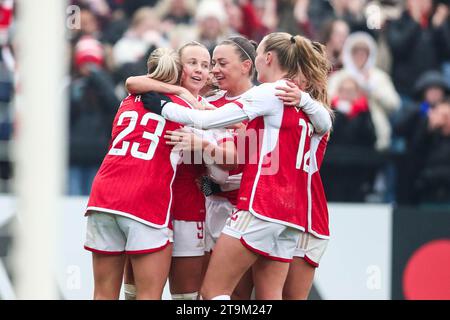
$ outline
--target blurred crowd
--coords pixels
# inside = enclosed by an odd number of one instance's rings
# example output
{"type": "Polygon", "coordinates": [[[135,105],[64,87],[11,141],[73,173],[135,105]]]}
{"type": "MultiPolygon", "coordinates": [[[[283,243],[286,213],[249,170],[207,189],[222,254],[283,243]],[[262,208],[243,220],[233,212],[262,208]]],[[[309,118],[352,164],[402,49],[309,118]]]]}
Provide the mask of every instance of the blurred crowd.
{"type": "MultiPolygon", "coordinates": [[[[333,69],[329,79],[329,98],[336,115],[327,153],[321,172],[328,200],[342,202],[394,202],[402,204],[450,204],[450,1],[441,0],[211,0],[79,0],[71,2],[68,12],[71,23],[67,25],[71,54],[70,84],[68,90],[70,105],[68,194],[85,195],[89,193],[90,185],[108,146],[112,121],[121,99],[125,96],[124,81],[128,76],[146,73],[146,58],[154,48],[164,46],[176,48],[192,39],[204,44],[212,51],[217,43],[230,36],[240,34],[259,42],[268,32],[281,31],[303,35],[325,44],[333,69]]],[[[12,137],[14,120],[13,93],[15,85],[13,0],[0,0],[0,192],[10,192],[11,164],[7,146],[12,137]]]]}

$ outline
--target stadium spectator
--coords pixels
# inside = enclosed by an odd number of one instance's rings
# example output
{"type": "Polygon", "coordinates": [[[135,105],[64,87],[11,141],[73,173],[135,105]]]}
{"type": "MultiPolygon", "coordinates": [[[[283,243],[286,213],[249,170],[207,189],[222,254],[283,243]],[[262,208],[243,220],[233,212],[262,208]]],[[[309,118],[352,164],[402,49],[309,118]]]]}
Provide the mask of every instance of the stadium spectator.
{"type": "Polygon", "coordinates": [[[309,17],[308,10],[310,4],[310,0],[302,0],[294,1],[286,0],[282,0],[277,2],[278,29],[291,33],[296,33],[301,34],[309,38],[314,38],[316,30],[314,29],[313,24],[309,17]]]}
{"type": "Polygon", "coordinates": [[[415,157],[411,160],[416,166],[417,174],[417,178],[414,182],[414,195],[413,199],[417,200],[419,204],[435,204],[450,205],[450,106],[450,100],[447,100],[437,103],[435,107],[429,110],[428,114],[416,129],[416,133],[411,145],[411,154],[415,157]]]}
{"type": "Polygon", "coordinates": [[[72,39],[74,43],[78,41],[82,36],[87,35],[99,39],[101,38],[101,26],[99,21],[97,17],[93,11],[87,6],[81,6],[80,15],[80,29],[72,29],[73,32],[72,39]]]}
{"type": "Polygon", "coordinates": [[[330,61],[332,65],[333,71],[340,70],[343,65],[342,58],[342,54],[343,46],[346,40],[349,35],[350,31],[348,24],[343,20],[332,20],[327,23],[322,27],[320,36],[319,37],[319,41],[325,45],[327,52],[327,56],[330,61]]]}
{"type": "Polygon", "coordinates": [[[231,33],[239,34],[256,41],[260,41],[264,36],[266,34],[271,30],[266,26],[258,15],[257,9],[252,1],[246,0],[239,0],[236,4],[234,1],[226,0],[224,2],[229,21],[229,26],[231,29],[231,33]]]}
{"type": "Polygon", "coordinates": [[[211,55],[212,55],[213,50],[218,43],[226,38],[230,32],[228,26],[228,17],[225,10],[225,7],[220,0],[202,0],[197,7],[196,19],[197,33],[197,41],[205,45],[208,49],[211,55]]]}
{"type": "Polygon", "coordinates": [[[135,13],[137,11],[141,8],[146,6],[153,7],[160,1],[158,0],[109,0],[110,3],[114,3],[118,6],[122,8],[125,12],[128,18],[131,18],[135,13]]]}
{"type": "Polygon", "coordinates": [[[400,108],[400,99],[388,74],[377,68],[375,65],[377,58],[377,47],[375,41],[369,34],[362,32],[357,32],[350,35],[345,42],[343,50],[344,69],[335,73],[329,78],[329,93],[332,97],[336,92],[338,84],[340,84],[342,79],[350,75],[357,81],[359,86],[363,91],[368,100],[368,105],[371,117],[375,128],[376,136],[376,141],[375,146],[378,151],[385,151],[390,147],[391,127],[388,116],[400,108]]]}
{"type": "Polygon", "coordinates": [[[111,124],[119,101],[115,95],[112,80],[108,73],[103,68],[104,60],[103,49],[100,43],[92,37],[84,36],[79,40],[74,49],[74,72],[70,88],[70,132],[69,155],[69,195],[85,195],[89,194],[91,184],[97,170],[107,150],[111,132],[111,124]]]}
{"type": "Polygon", "coordinates": [[[158,13],[164,23],[168,23],[174,25],[180,24],[185,25],[192,24],[193,15],[195,8],[196,0],[164,0],[159,2],[155,9],[158,13]]]}
{"type": "Polygon", "coordinates": [[[322,167],[322,175],[328,201],[351,202],[365,202],[365,197],[371,190],[377,168],[371,161],[366,161],[367,157],[373,157],[375,152],[376,134],[369,108],[369,99],[352,75],[342,76],[340,82],[336,84],[336,88],[332,100],[332,106],[336,112],[333,131],[328,146],[328,154],[322,167]]]}
{"type": "Polygon", "coordinates": [[[113,49],[114,61],[117,68],[126,63],[135,63],[144,57],[151,45],[155,45],[157,47],[164,47],[168,46],[168,41],[164,38],[159,29],[160,20],[158,18],[154,10],[148,7],[144,7],[135,12],[129,28],[122,38],[114,45],[113,49]]]}
{"type": "MultiPolygon", "coordinates": [[[[376,66],[378,52],[378,48],[374,39],[370,34],[363,32],[355,32],[350,35],[345,42],[342,56],[343,58],[344,68],[331,76],[329,80],[329,90],[330,94],[334,93],[336,84],[342,76],[351,75],[356,79],[359,85],[368,99],[368,105],[376,135],[375,149],[381,155],[389,151],[391,146],[391,125],[389,119],[390,115],[400,108],[400,98],[395,88],[389,75],[376,66]]],[[[380,163],[375,163],[369,168],[374,169],[377,167],[380,169],[374,182],[373,194],[372,201],[382,201],[386,198],[392,198],[394,173],[392,167],[388,165],[380,158],[380,163]]]]}
{"type": "Polygon", "coordinates": [[[368,31],[367,23],[365,14],[365,10],[368,0],[335,0],[323,1],[299,0],[296,2],[309,2],[308,14],[313,26],[314,30],[320,30],[322,26],[328,21],[336,19],[343,20],[349,25],[351,32],[360,31],[368,31]]]}
{"type": "Polygon", "coordinates": [[[410,100],[413,94],[414,82],[420,75],[429,70],[440,70],[445,59],[449,60],[450,50],[450,34],[449,11],[448,5],[441,3],[433,11],[433,4],[432,0],[423,0],[419,1],[411,0],[407,0],[405,9],[400,19],[390,22],[388,26],[387,35],[389,45],[393,55],[393,69],[392,73],[394,82],[397,89],[404,101],[410,100]]]}
{"type": "Polygon", "coordinates": [[[450,87],[444,78],[442,74],[436,71],[429,71],[422,75],[417,81],[415,85],[415,92],[414,97],[417,102],[412,103],[405,108],[399,116],[394,126],[394,134],[401,138],[405,146],[405,151],[397,156],[396,161],[397,174],[396,193],[396,199],[398,203],[403,204],[411,203],[414,199],[414,192],[413,183],[417,176],[417,166],[412,160],[415,156],[414,140],[416,139],[418,129],[427,118],[429,113],[436,105],[444,100],[446,95],[450,94],[450,87]]]}

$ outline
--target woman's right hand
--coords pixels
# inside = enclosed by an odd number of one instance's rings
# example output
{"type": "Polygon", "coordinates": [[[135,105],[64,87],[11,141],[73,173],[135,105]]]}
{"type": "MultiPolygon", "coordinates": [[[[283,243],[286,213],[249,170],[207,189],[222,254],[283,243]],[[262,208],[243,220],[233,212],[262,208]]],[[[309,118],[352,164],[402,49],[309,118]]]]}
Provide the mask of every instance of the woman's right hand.
{"type": "Polygon", "coordinates": [[[215,110],[216,108],[204,99],[202,101],[198,101],[198,99],[193,96],[187,89],[181,87],[180,91],[178,95],[185,100],[196,109],[199,110],[215,110]]]}
{"type": "Polygon", "coordinates": [[[279,86],[275,89],[279,91],[275,94],[286,106],[298,107],[300,103],[301,99],[302,91],[295,83],[288,81],[286,82],[287,86],[279,86]]]}
{"type": "Polygon", "coordinates": [[[196,109],[200,109],[203,110],[203,108],[201,104],[196,97],[195,97],[186,89],[182,87],[180,87],[180,91],[178,94],[178,95],[196,109]]]}

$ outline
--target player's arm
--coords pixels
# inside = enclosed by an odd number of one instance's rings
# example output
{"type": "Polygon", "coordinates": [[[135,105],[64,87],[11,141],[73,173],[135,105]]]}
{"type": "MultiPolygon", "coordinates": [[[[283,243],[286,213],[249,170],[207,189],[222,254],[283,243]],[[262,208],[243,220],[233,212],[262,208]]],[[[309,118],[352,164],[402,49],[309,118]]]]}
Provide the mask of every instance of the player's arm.
{"type": "Polygon", "coordinates": [[[233,141],[225,141],[217,145],[215,145],[207,140],[204,149],[205,153],[205,157],[209,157],[213,160],[212,164],[224,170],[232,170],[237,168],[237,154],[235,145],[233,141]],[[208,153],[209,149],[212,152],[208,153]]]}
{"type": "Polygon", "coordinates": [[[135,76],[127,78],[125,85],[126,88],[130,94],[141,94],[147,92],[154,91],[162,93],[167,93],[171,94],[178,95],[188,90],[184,88],[179,86],[166,83],[151,78],[147,75],[143,75],[141,76],[135,76]]]}
{"type": "Polygon", "coordinates": [[[233,124],[241,122],[250,118],[248,116],[240,107],[233,103],[229,103],[222,107],[214,110],[196,110],[190,109],[164,99],[164,96],[151,92],[142,95],[142,101],[145,108],[155,113],[160,115],[169,120],[185,125],[203,129],[223,128],[233,124]]]}
{"type": "Polygon", "coordinates": [[[262,84],[251,89],[244,94],[238,100],[242,108],[233,102],[227,104],[215,110],[190,110],[169,101],[156,93],[149,93],[142,95],[142,99],[144,107],[157,114],[161,115],[165,118],[179,123],[204,129],[223,128],[244,121],[252,120],[259,116],[272,115],[277,113],[283,106],[282,102],[274,95],[275,92],[271,84],[262,84]]]}
{"type": "Polygon", "coordinates": [[[237,166],[237,152],[233,141],[225,140],[218,144],[213,143],[208,139],[203,138],[202,136],[187,129],[180,129],[182,130],[172,131],[168,130],[164,137],[166,140],[166,144],[171,145],[178,149],[185,151],[201,151],[202,153],[205,164],[210,165],[214,165],[224,170],[234,170],[237,166]]]}
{"type": "Polygon", "coordinates": [[[280,91],[276,93],[276,96],[287,105],[294,107],[300,107],[308,116],[317,134],[323,134],[327,132],[331,129],[332,123],[331,116],[327,109],[319,102],[315,100],[307,93],[298,88],[295,84],[288,82],[287,83],[288,86],[283,86],[275,88],[280,91]]]}
{"type": "Polygon", "coordinates": [[[170,94],[177,95],[179,96],[195,107],[199,107],[199,102],[187,89],[180,86],[170,84],[159,81],[151,78],[147,75],[141,76],[135,76],[127,78],[125,85],[127,91],[131,94],[141,94],[152,91],[154,92],[170,94]]]}

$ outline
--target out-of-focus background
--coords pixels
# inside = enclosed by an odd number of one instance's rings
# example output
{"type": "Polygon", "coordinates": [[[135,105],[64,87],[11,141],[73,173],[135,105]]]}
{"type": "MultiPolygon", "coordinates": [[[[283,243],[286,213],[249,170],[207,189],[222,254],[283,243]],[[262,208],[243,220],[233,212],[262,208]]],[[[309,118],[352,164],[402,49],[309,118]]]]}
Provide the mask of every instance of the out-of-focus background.
{"type": "MultiPolygon", "coordinates": [[[[64,207],[62,214],[63,234],[58,275],[60,298],[91,298],[90,255],[82,250],[84,231],[83,211],[92,181],[108,147],[112,121],[121,99],[125,97],[124,81],[128,76],[146,74],[146,59],[154,48],[164,46],[176,48],[187,41],[198,40],[211,50],[222,40],[233,35],[241,35],[259,41],[269,32],[280,31],[303,35],[324,44],[333,67],[329,80],[330,101],[336,113],[333,132],[321,171],[322,178],[330,207],[332,240],[318,272],[311,297],[317,299],[412,299],[423,298],[450,299],[450,4],[445,0],[213,0],[81,0],[68,2],[66,13],[66,42],[70,66],[64,85],[67,91],[67,162],[64,207]]],[[[17,115],[19,108],[15,93],[20,91],[17,61],[17,9],[20,4],[12,0],[0,0],[0,299],[14,297],[9,258],[12,237],[11,222],[15,213],[15,133],[20,124],[17,115]]]]}

